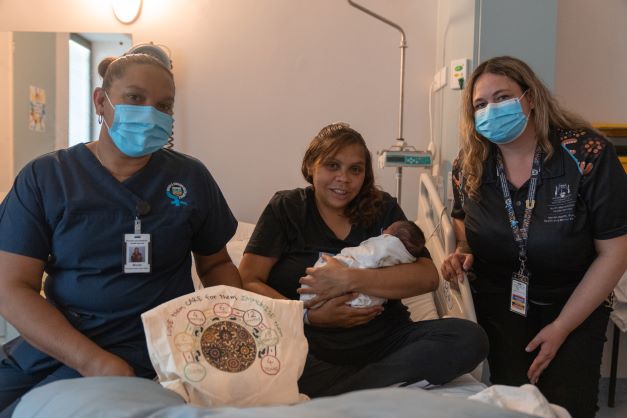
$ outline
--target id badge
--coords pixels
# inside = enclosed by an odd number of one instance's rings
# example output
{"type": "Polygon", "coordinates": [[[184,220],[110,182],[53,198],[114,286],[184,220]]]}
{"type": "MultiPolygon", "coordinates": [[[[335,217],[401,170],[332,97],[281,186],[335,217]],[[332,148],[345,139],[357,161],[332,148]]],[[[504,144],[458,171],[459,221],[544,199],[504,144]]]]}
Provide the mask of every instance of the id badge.
{"type": "Polygon", "coordinates": [[[125,259],[124,270],[125,273],[149,273],[151,270],[151,234],[124,234],[124,261],[125,259]]]}
{"type": "Polygon", "coordinates": [[[528,298],[528,283],[529,281],[527,276],[518,272],[517,272],[512,275],[512,280],[510,304],[510,310],[513,312],[523,316],[527,316],[528,298]]]}

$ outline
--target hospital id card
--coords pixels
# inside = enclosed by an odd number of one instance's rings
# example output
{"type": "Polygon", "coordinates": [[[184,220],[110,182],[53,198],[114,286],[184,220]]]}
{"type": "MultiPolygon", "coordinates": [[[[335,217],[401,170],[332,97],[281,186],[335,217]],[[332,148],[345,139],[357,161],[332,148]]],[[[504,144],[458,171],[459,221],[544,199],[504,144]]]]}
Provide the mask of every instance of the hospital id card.
{"type": "Polygon", "coordinates": [[[124,234],[124,261],[125,259],[124,270],[125,273],[151,273],[151,234],[124,234]]]}
{"type": "Polygon", "coordinates": [[[528,299],[528,277],[524,275],[517,272],[513,274],[512,278],[512,282],[510,304],[510,311],[525,316],[527,315],[528,299]]]}

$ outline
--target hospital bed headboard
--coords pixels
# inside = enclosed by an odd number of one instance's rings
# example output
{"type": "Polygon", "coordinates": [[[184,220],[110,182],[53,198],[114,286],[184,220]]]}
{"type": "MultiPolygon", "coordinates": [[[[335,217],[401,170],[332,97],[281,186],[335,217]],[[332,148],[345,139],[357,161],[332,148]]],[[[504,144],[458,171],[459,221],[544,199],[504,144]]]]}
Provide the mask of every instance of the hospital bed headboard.
{"type": "MultiPolygon", "coordinates": [[[[443,259],[455,250],[456,242],[455,236],[451,221],[441,200],[438,192],[429,174],[423,172],[420,176],[418,199],[418,213],[415,223],[422,229],[427,241],[426,245],[439,272],[443,259]]],[[[440,284],[438,289],[434,294],[434,300],[440,317],[456,317],[468,319],[476,322],[476,316],[467,278],[456,289],[451,286],[449,282],[445,281],[440,274],[440,284]]]]}

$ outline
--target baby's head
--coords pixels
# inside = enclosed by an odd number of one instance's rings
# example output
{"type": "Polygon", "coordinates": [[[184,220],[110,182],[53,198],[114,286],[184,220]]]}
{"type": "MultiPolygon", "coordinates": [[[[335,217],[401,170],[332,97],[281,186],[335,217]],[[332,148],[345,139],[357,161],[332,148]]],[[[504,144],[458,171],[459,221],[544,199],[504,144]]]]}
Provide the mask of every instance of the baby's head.
{"type": "Polygon", "coordinates": [[[400,239],[410,254],[415,257],[418,258],[423,250],[425,243],[425,237],[422,231],[414,222],[408,221],[396,221],[383,231],[384,234],[392,235],[400,239]]]}

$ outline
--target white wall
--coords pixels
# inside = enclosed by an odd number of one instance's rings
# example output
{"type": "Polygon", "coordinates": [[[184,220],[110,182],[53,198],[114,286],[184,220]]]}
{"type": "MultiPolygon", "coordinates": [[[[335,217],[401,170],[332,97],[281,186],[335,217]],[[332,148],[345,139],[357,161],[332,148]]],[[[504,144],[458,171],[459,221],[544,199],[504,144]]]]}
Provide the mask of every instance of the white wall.
{"type": "Polygon", "coordinates": [[[472,61],[475,44],[474,40],[475,26],[475,6],[476,0],[441,0],[438,2],[437,21],[436,64],[433,72],[439,71],[443,67],[447,67],[447,85],[433,94],[433,100],[432,104],[434,139],[437,152],[436,159],[439,163],[436,174],[435,182],[446,205],[452,198],[448,174],[451,170],[452,162],[458,154],[459,148],[459,134],[458,129],[460,112],[461,90],[452,90],[448,81],[450,74],[450,62],[457,59],[468,58],[470,62],[470,69],[474,68],[472,61]]]}
{"type": "MultiPolygon", "coordinates": [[[[228,0],[179,1],[153,0],[144,3],[142,14],[133,25],[122,25],[115,20],[108,2],[93,0],[28,1],[4,0],[0,5],[0,31],[131,32],[134,42],[154,41],[168,45],[172,51],[177,88],[175,115],[175,139],[178,149],[200,158],[209,168],[219,183],[237,217],[245,221],[255,221],[274,191],[304,184],[299,172],[301,158],[309,141],[324,124],[340,120],[346,121],[363,134],[373,153],[393,144],[397,134],[399,66],[399,36],[397,32],[339,0],[228,0]]],[[[409,144],[425,149],[428,141],[427,106],[428,88],[434,67],[436,0],[412,1],[362,0],[363,4],[405,27],[408,45],[406,68],[405,137],[409,144]]],[[[416,214],[417,171],[406,170],[403,192],[403,207],[410,218],[416,214]]],[[[386,191],[394,192],[394,170],[377,171],[375,176],[386,191]]]]}
{"type": "Polygon", "coordinates": [[[11,84],[12,80],[12,70],[13,66],[12,57],[12,33],[2,33],[0,30],[0,197],[3,197],[9,190],[13,183],[13,134],[12,130],[13,110],[13,100],[11,84]]]}
{"type": "MultiPolygon", "coordinates": [[[[557,15],[557,44],[555,90],[561,104],[578,113],[591,122],[603,122],[627,124],[627,86],[626,82],[627,64],[627,0],[605,0],[601,3],[584,0],[558,0],[557,15]]],[[[618,365],[619,377],[627,377],[627,333],[621,333],[618,365]]],[[[602,370],[602,375],[609,375],[612,332],[608,332],[608,341],[605,346],[602,370]]]]}
{"type": "Polygon", "coordinates": [[[599,2],[584,0],[558,0],[556,75],[556,91],[561,103],[593,122],[627,123],[627,0],[606,0],[599,2]]]}

